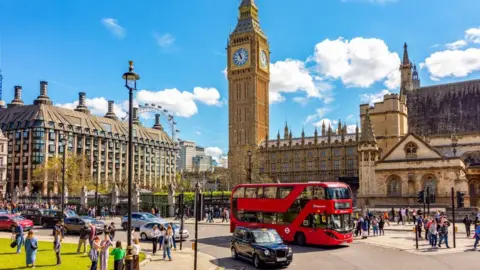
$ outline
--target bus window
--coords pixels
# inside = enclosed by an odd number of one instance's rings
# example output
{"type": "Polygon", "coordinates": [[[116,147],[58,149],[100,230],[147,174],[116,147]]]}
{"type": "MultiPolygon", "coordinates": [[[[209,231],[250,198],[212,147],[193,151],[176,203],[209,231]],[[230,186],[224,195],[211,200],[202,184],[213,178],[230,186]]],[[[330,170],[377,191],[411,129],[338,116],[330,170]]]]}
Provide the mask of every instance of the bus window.
{"type": "Polygon", "coordinates": [[[313,197],[313,187],[311,186],[307,186],[302,193],[302,199],[309,200],[311,200],[313,197]]]}
{"type": "Polygon", "coordinates": [[[264,187],[264,191],[263,192],[264,198],[267,198],[272,199],[276,198],[277,188],[275,187],[264,187]]]}
{"type": "Polygon", "coordinates": [[[245,189],[245,198],[256,198],[257,194],[257,188],[255,187],[250,187],[245,189]]]}
{"type": "Polygon", "coordinates": [[[284,199],[289,195],[293,188],[291,187],[279,187],[279,194],[278,194],[280,199],[284,199]]]}
{"type": "Polygon", "coordinates": [[[244,196],[244,187],[239,187],[241,188],[236,189],[233,195],[233,198],[243,198],[244,196]]]}
{"type": "Polygon", "coordinates": [[[315,188],[314,186],[314,191],[313,196],[315,200],[324,200],[325,198],[325,189],[322,187],[316,186],[315,188]]]}
{"type": "Polygon", "coordinates": [[[257,191],[257,198],[263,198],[263,187],[259,187],[257,191]]]}
{"type": "MultiPolygon", "coordinates": [[[[303,207],[300,202],[303,200],[298,199],[296,200],[295,200],[287,211],[288,212],[282,213],[278,213],[277,216],[277,220],[278,224],[283,224],[288,225],[292,223],[301,211],[303,207]]],[[[300,198],[301,194],[299,197],[300,198]]]]}
{"type": "Polygon", "coordinates": [[[307,217],[303,222],[301,226],[303,227],[316,228],[326,228],[327,226],[327,217],[326,215],[318,214],[311,214],[307,216],[307,217]]]}
{"type": "Polygon", "coordinates": [[[263,223],[266,224],[276,224],[276,214],[274,213],[263,213],[263,223]]]}
{"type": "Polygon", "coordinates": [[[237,219],[238,219],[243,222],[256,223],[262,223],[262,218],[263,220],[262,213],[260,212],[247,212],[239,211],[238,214],[237,219]]]}
{"type": "Polygon", "coordinates": [[[327,188],[327,199],[331,200],[332,199],[351,199],[352,197],[350,193],[350,189],[345,187],[339,188],[340,187],[337,187],[333,188],[327,188]]]}

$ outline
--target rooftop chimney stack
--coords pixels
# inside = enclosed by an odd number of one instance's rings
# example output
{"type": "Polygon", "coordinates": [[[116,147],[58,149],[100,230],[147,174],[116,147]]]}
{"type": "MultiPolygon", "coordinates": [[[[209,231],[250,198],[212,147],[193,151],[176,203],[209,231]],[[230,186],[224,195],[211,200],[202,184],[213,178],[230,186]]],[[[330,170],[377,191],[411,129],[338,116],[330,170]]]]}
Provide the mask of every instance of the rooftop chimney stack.
{"type": "Polygon", "coordinates": [[[133,107],[132,116],[133,124],[135,125],[139,125],[140,123],[138,116],[138,109],[137,107],[133,107]]]}
{"type": "Polygon", "coordinates": [[[73,110],[80,112],[87,114],[90,114],[90,112],[86,105],[86,93],[84,92],[80,92],[79,95],[79,103],[76,109],[73,110]]]}
{"type": "Polygon", "coordinates": [[[45,81],[41,81],[40,84],[40,94],[34,102],[35,105],[43,104],[48,105],[53,105],[52,101],[49,98],[47,94],[48,84],[49,83],[45,81]]]}
{"type": "Polygon", "coordinates": [[[12,107],[23,106],[24,104],[24,103],[21,96],[22,96],[22,86],[15,86],[14,89],[14,98],[10,104],[8,104],[9,109],[10,108],[12,107]]]}
{"type": "Polygon", "coordinates": [[[163,128],[160,122],[160,116],[162,115],[158,114],[155,114],[155,123],[153,127],[153,129],[162,130],[163,132],[163,128]]]}
{"type": "Polygon", "coordinates": [[[114,112],[114,101],[110,101],[112,100],[108,101],[108,111],[105,116],[105,118],[113,119],[114,120],[118,120],[118,118],[114,112]]]}

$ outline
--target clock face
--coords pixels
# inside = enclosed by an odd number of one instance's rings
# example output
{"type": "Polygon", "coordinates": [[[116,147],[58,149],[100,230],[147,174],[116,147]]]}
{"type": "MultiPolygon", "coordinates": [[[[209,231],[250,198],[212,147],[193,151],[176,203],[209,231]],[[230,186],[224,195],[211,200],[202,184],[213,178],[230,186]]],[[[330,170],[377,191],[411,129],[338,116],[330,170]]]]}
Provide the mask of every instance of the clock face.
{"type": "Polygon", "coordinates": [[[268,61],[267,57],[267,53],[263,50],[261,50],[260,57],[260,63],[263,68],[266,68],[267,66],[268,61]]]}
{"type": "Polygon", "coordinates": [[[246,49],[242,48],[239,48],[233,55],[233,61],[236,66],[242,66],[247,62],[248,58],[248,52],[246,49]]]}

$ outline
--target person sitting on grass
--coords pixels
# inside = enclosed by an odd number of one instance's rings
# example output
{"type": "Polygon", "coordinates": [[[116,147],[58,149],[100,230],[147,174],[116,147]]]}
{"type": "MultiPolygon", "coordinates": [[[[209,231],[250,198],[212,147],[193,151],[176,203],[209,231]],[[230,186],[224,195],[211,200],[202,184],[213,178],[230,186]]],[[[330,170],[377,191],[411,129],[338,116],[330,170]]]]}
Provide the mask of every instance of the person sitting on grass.
{"type": "Polygon", "coordinates": [[[122,270],[123,268],[123,263],[125,256],[125,251],[122,247],[122,245],[121,241],[117,241],[116,244],[116,248],[111,251],[110,255],[113,255],[114,257],[114,270],[122,270]]]}

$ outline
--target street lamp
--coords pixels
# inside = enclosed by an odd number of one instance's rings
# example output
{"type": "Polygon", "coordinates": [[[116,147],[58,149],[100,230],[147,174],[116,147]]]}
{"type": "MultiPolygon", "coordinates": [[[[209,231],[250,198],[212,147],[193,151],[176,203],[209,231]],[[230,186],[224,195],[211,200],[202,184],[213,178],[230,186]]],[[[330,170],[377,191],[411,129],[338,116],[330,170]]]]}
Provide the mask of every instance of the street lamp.
{"type": "Polygon", "coordinates": [[[63,140],[63,153],[62,172],[62,185],[61,204],[61,213],[62,211],[61,219],[63,223],[64,212],[65,196],[65,185],[66,165],[66,157],[67,145],[67,141],[65,137],[65,133],[61,134],[63,135],[62,142],[63,140]]]}
{"type": "Polygon", "coordinates": [[[95,215],[97,218],[99,212],[98,209],[98,181],[100,173],[99,174],[98,167],[98,160],[94,160],[94,167],[97,173],[96,178],[96,182],[95,199],[95,215]]]}
{"type": "Polygon", "coordinates": [[[452,144],[450,145],[452,145],[454,157],[456,157],[457,148],[456,150],[458,143],[458,139],[455,133],[451,136],[451,138],[452,144]]]}
{"type": "Polygon", "coordinates": [[[129,71],[123,74],[122,78],[125,80],[125,86],[129,92],[129,112],[128,135],[128,199],[127,240],[126,270],[133,270],[132,240],[132,229],[131,231],[132,223],[132,189],[133,167],[133,101],[133,91],[136,90],[136,81],[140,79],[140,76],[134,72],[133,61],[129,61],[129,71]]]}
{"type": "Polygon", "coordinates": [[[251,178],[252,170],[252,162],[251,164],[252,151],[250,150],[249,149],[247,153],[248,157],[248,179],[249,183],[252,183],[252,176],[251,178]]]}
{"type": "Polygon", "coordinates": [[[201,211],[199,208],[199,196],[200,188],[199,177],[197,177],[197,182],[195,185],[195,202],[194,206],[195,210],[194,209],[195,217],[195,236],[194,247],[195,245],[194,254],[194,270],[197,270],[197,262],[198,242],[198,221],[199,217],[198,216],[201,211]]]}

